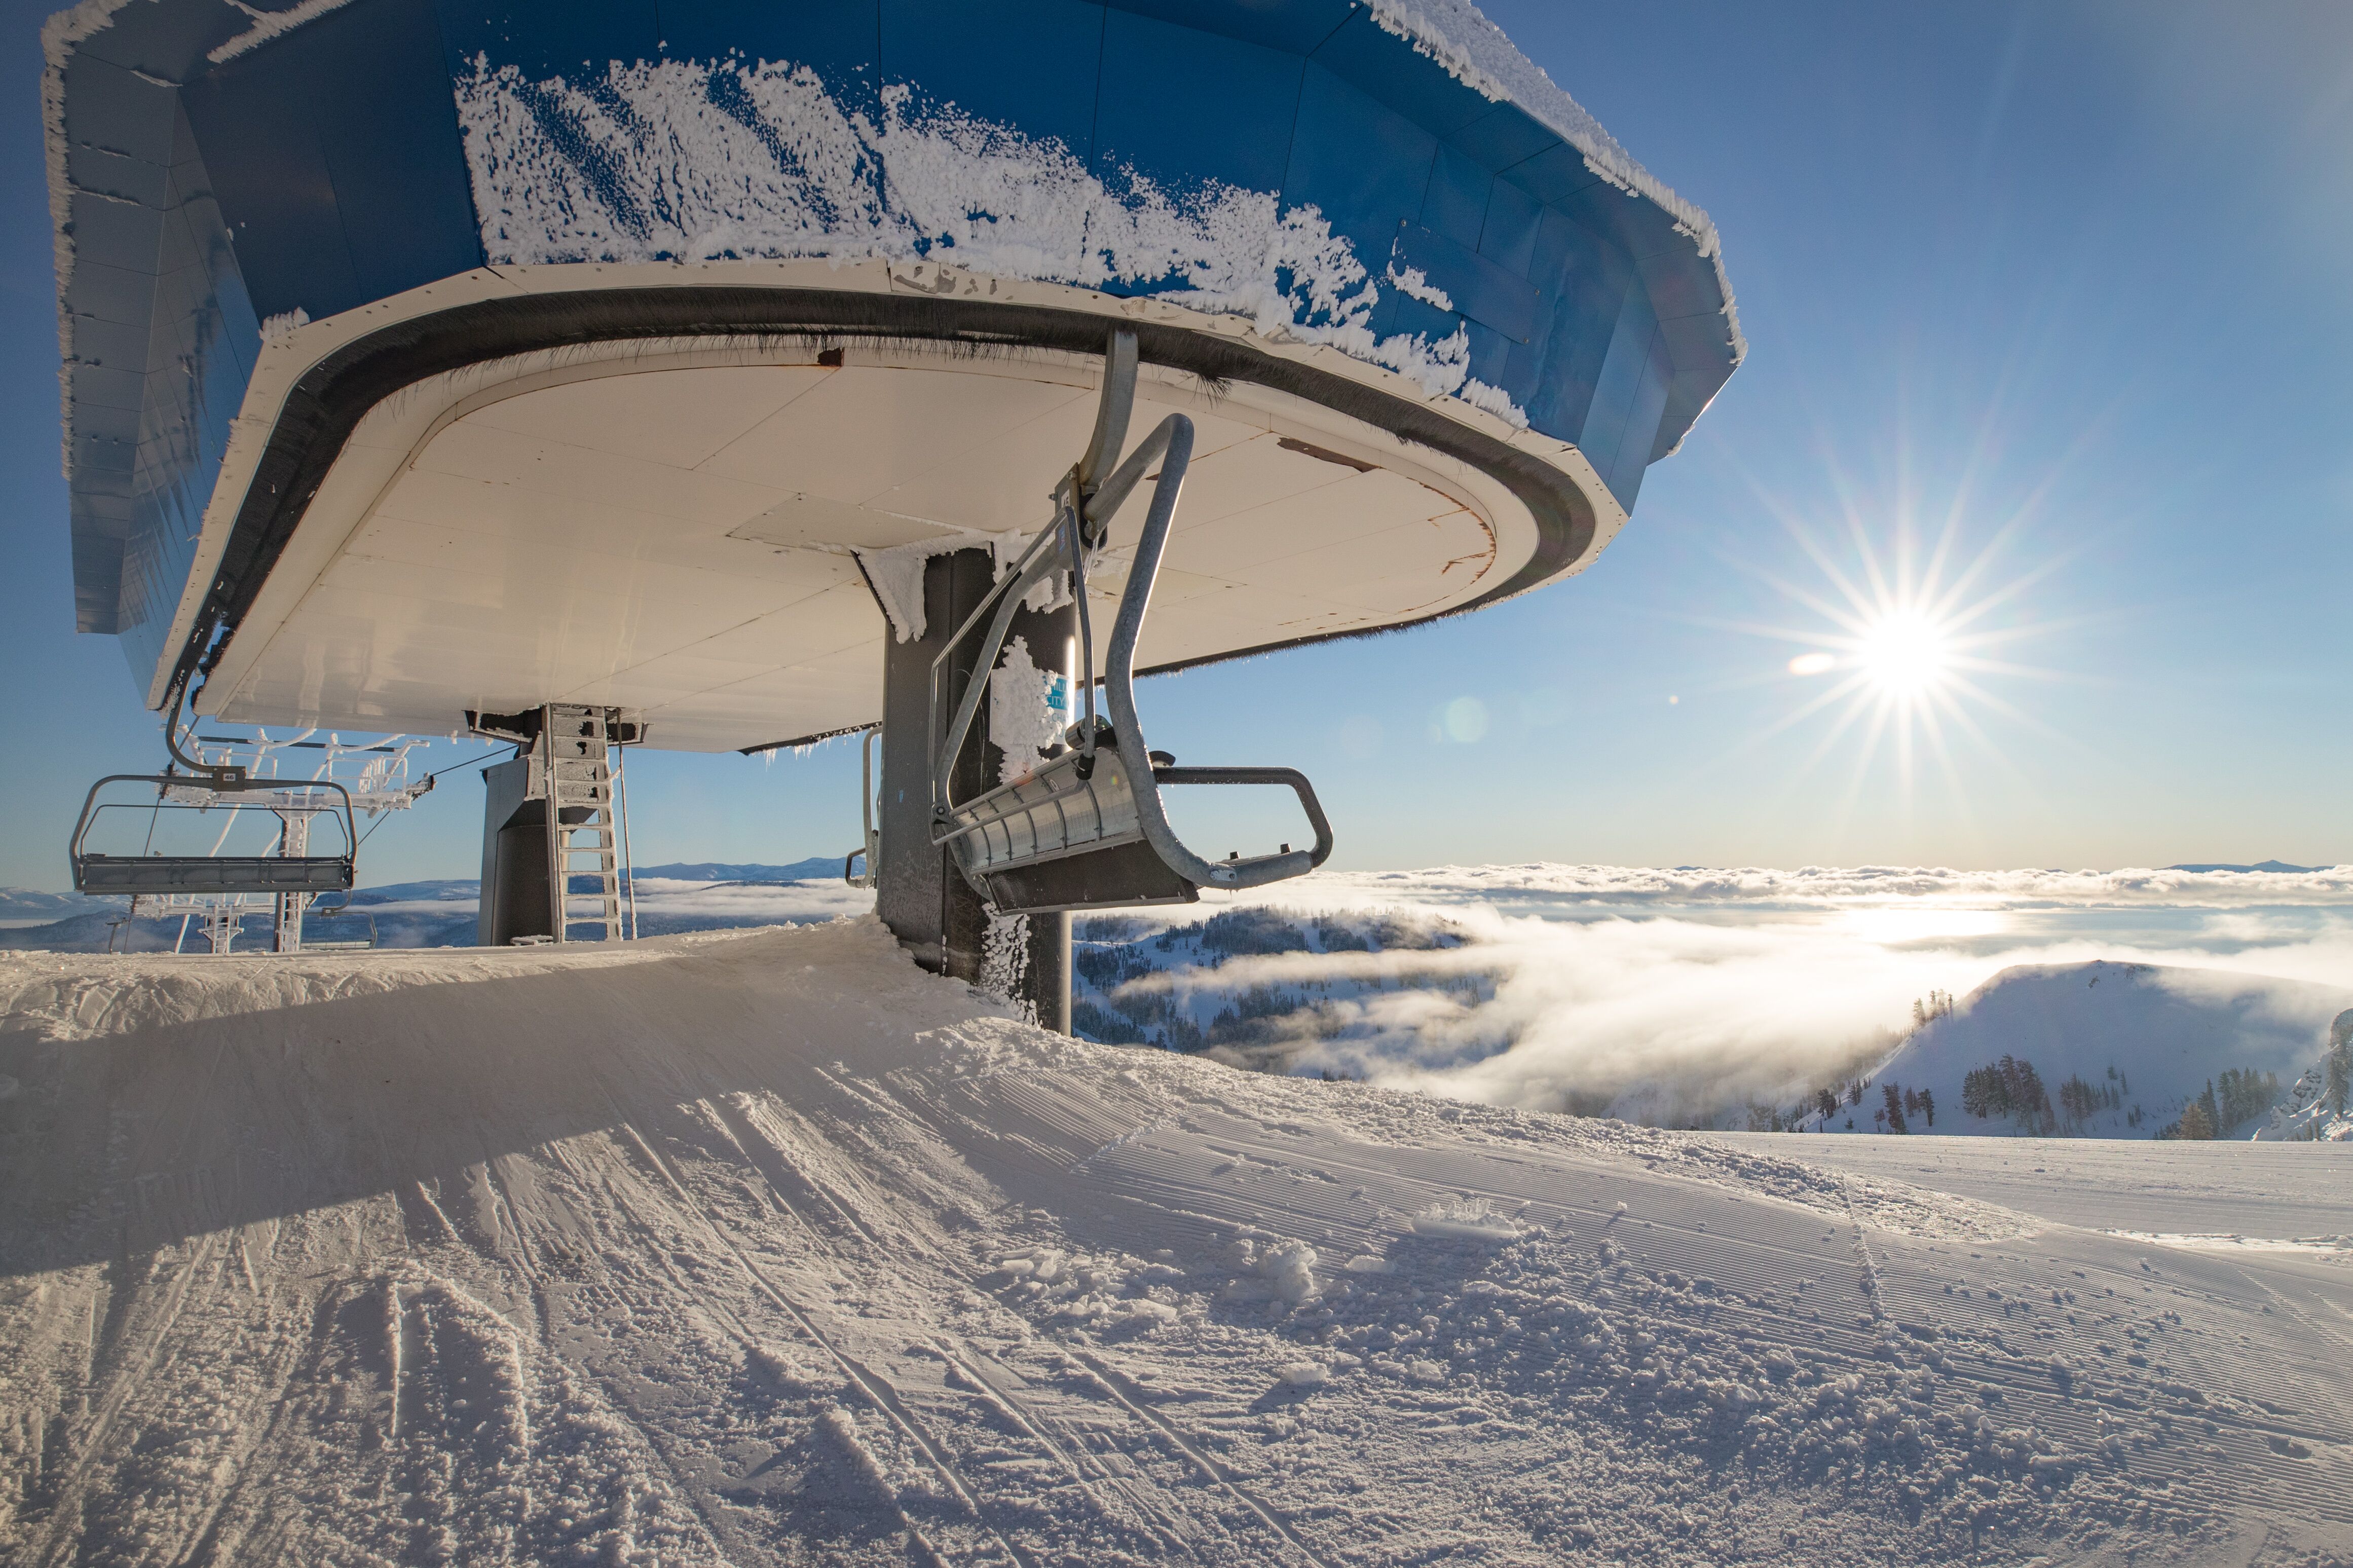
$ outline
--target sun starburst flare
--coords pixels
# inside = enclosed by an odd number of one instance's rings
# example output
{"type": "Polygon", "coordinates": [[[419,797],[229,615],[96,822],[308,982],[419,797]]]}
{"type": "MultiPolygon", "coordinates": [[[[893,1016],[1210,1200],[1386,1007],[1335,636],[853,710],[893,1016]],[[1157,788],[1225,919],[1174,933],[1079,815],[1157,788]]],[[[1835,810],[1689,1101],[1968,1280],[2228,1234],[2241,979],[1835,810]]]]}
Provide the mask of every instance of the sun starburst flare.
{"type": "Polygon", "coordinates": [[[1782,522],[1821,575],[1810,584],[1747,566],[1788,604],[1806,612],[1801,622],[1727,626],[1795,648],[1783,664],[1727,684],[1748,686],[1795,681],[1817,688],[1735,748],[1746,752],[1795,726],[1819,721],[1825,726],[1804,762],[1786,782],[1792,789],[1836,750],[1853,748],[1846,805],[1852,807],[1880,759],[1892,750],[1899,792],[1910,795],[1925,752],[1962,802],[1968,798],[1953,752],[1957,737],[2014,776],[2017,765],[1985,731],[1979,719],[1992,715],[2063,744],[2067,739],[1987,688],[1988,678],[2053,679],[2057,674],[2005,658],[2019,643],[2056,628],[2018,614],[2028,588],[2063,564],[2068,556],[2053,553],[2020,571],[2003,571],[2004,549],[2026,524],[2022,514],[1993,532],[1973,554],[1963,551],[1959,517],[1949,518],[1934,545],[1924,549],[1909,517],[1879,528],[1854,515],[1843,520],[1851,551],[1833,552],[1805,522],[1784,515],[1782,522]]]}

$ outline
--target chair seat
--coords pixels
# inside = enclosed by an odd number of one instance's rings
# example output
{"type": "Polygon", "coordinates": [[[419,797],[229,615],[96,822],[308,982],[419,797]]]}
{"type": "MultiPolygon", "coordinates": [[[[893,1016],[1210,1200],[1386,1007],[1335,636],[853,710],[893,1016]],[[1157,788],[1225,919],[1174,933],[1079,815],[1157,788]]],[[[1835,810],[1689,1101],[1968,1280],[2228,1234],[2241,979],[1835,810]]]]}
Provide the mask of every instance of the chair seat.
{"type": "Polygon", "coordinates": [[[261,894],[348,891],[354,886],[353,862],[348,857],[125,857],[90,854],[76,857],[73,864],[76,889],[87,894],[261,894]]]}

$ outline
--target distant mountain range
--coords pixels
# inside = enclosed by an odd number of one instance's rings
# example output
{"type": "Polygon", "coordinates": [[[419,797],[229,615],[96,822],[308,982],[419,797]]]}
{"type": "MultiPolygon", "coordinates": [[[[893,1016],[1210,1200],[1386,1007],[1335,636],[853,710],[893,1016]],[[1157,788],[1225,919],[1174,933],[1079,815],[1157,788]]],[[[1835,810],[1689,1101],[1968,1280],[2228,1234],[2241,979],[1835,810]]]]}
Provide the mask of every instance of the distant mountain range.
{"type": "Polygon", "coordinates": [[[2294,865],[2275,860],[2268,860],[2253,864],[2177,864],[2165,868],[2192,873],[2234,872],[2242,873],[2307,874],[2331,869],[2331,867],[2315,867],[2294,865]]]}
{"type": "MultiPolygon", "coordinates": [[[[356,890],[349,900],[350,916],[313,916],[305,927],[311,941],[365,937],[371,922],[377,945],[406,948],[472,945],[480,891],[477,879],[438,879],[379,885],[356,890]]],[[[142,952],[171,952],[181,938],[181,921],[142,920],[117,931],[122,900],[16,889],[0,890],[0,951],[99,952],[108,949],[142,952]]],[[[843,868],[840,858],[823,856],[788,864],[680,862],[638,867],[634,874],[641,885],[667,881],[709,884],[783,883],[839,879],[843,868]]],[[[743,924],[740,913],[644,916],[638,928],[647,935],[743,924]]],[[[243,922],[237,952],[266,951],[271,942],[272,921],[257,916],[243,922]]],[[[203,939],[191,929],[189,940],[201,946],[203,939]]]]}

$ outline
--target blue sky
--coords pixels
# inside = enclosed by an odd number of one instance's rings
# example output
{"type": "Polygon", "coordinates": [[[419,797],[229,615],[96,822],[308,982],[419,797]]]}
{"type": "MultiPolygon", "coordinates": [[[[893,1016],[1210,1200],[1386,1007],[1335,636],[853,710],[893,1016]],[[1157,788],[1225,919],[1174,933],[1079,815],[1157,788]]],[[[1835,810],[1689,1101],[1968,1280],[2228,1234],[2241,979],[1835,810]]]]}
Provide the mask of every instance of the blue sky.
{"type": "MultiPolygon", "coordinates": [[[[2353,582],[2353,457],[2343,367],[2353,359],[2353,8],[2332,5],[1733,5],[1496,0],[1489,14],[1658,175],[1709,209],[1721,227],[1752,353],[1679,454],[1651,468],[1631,525],[1583,577],[1462,621],[1151,681],[1139,694],[1154,742],[1191,762],[1295,763],[1314,773],[1339,832],[1338,863],[1358,868],[1480,861],[2109,867],[2206,859],[2352,860],[2347,584],[2353,582]],[[1933,563],[1968,659],[1936,728],[1873,723],[1872,689],[1824,704],[1848,673],[1791,674],[1792,657],[1842,650],[1834,608],[1879,573],[1899,600],[1933,563]]],[[[161,762],[156,732],[112,639],[74,636],[58,441],[54,288],[38,119],[38,6],[11,8],[0,61],[0,653],[11,671],[0,770],[0,885],[63,887],[63,841],[90,777],[161,762]]],[[[633,830],[639,859],[786,860],[847,848],[856,837],[856,751],[841,744],[770,762],[647,752],[633,764],[633,830]]],[[[463,773],[369,842],[364,881],[472,873],[480,788],[463,773]]],[[[1290,828],[1200,814],[1198,831],[1247,847],[1290,828]]],[[[471,753],[441,744],[429,767],[471,753]]]]}

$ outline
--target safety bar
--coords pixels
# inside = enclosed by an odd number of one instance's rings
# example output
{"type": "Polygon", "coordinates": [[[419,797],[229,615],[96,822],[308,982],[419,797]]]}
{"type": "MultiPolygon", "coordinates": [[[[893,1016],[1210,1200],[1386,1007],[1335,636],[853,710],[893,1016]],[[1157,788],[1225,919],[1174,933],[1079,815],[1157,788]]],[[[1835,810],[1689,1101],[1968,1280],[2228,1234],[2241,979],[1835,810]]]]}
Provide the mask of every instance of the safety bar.
{"type": "MultiPolygon", "coordinates": [[[[1157,784],[1285,784],[1294,792],[1315,834],[1314,847],[1308,852],[1310,867],[1320,867],[1329,857],[1335,845],[1332,829],[1309,780],[1297,769],[1277,766],[1190,766],[1155,765],[1152,776],[1157,784]]],[[[1212,864],[1235,865],[1241,862],[1230,861],[1212,864]]]]}
{"type": "Polygon", "coordinates": [[[358,838],[349,789],[332,780],[255,779],[248,776],[195,778],[181,775],[114,774],[102,777],[90,787],[69,844],[69,854],[76,891],[86,893],[182,892],[188,893],[345,891],[353,885],[358,838]],[[166,856],[113,856],[88,853],[83,845],[97,815],[99,792],[114,782],[150,784],[161,792],[175,788],[198,788],[223,795],[290,793],[296,790],[330,790],[341,796],[346,851],[339,856],[268,857],[166,856]]]}
{"type": "MultiPolygon", "coordinates": [[[[1065,510],[950,637],[933,664],[932,700],[936,741],[931,760],[935,830],[949,821],[955,805],[949,789],[947,761],[958,755],[987,690],[987,682],[1017,611],[1029,592],[1054,572],[1069,567],[1074,573],[1073,592],[1083,596],[1083,542],[1074,537],[1079,531],[1078,513],[1065,510]],[[975,673],[944,735],[935,729],[941,670],[976,623],[994,611],[974,666],[975,673]]],[[[1189,463],[1193,426],[1184,415],[1170,415],[1105,481],[1086,513],[1100,536],[1118,507],[1155,461],[1160,464],[1145,531],[1158,517],[1164,539],[1189,463]]],[[[1079,749],[1091,756],[1096,733],[1094,727],[1082,724],[1079,749]]],[[[1137,595],[1136,577],[1132,571],[1122,610],[1123,622],[1137,595]]],[[[1131,777],[1148,777],[1149,764],[1138,771],[1129,758],[1131,777]]],[[[1092,668],[1085,672],[1085,682],[1092,686],[1092,668]]],[[[1142,592],[1149,597],[1148,575],[1142,592]]],[[[946,841],[935,832],[934,843],[946,841]]]]}
{"type": "Polygon", "coordinates": [[[958,755],[987,693],[988,679],[1018,607],[1030,590],[1061,565],[1069,535],[1075,531],[1073,515],[1066,511],[1029,547],[1011,572],[1000,580],[945,643],[932,666],[929,698],[932,745],[929,760],[934,822],[945,822],[954,807],[949,787],[947,762],[958,755]],[[944,733],[938,722],[943,669],[984,616],[992,616],[973,667],[975,673],[944,733]]]}

